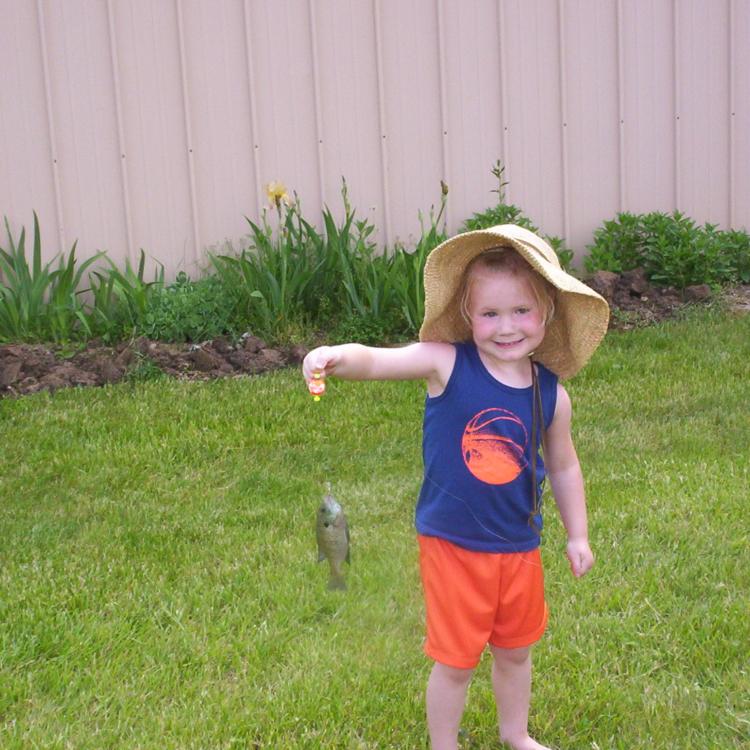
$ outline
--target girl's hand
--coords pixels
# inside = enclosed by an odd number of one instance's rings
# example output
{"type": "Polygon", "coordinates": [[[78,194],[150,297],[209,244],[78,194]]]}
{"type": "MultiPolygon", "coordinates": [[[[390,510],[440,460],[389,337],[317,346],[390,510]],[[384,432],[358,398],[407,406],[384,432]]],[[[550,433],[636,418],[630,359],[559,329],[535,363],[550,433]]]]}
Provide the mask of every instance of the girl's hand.
{"type": "Polygon", "coordinates": [[[586,574],[592,567],[594,563],[594,556],[591,550],[587,539],[569,539],[566,552],[568,557],[573,575],[577,578],[579,578],[586,574]]]}
{"type": "Polygon", "coordinates": [[[322,346],[310,351],[303,360],[303,376],[306,382],[310,382],[315,376],[322,379],[333,373],[338,360],[335,348],[328,346],[322,346]]]}

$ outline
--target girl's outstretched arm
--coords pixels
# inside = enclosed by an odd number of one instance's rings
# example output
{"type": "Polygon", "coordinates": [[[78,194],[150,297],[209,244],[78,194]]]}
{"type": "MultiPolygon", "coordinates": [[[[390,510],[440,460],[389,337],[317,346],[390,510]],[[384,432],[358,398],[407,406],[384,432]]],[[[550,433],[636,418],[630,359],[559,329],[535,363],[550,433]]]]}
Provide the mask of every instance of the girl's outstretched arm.
{"type": "Polygon", "coordinates": [[[427,380],[430,393],[434,396],[433,389],[442,392],[450,376],[455,359],[455,349],[451,344],[420,342],[405,346],[392,348],[370,347],[354,343],[332,346],[322,346],[310,351],[303,361],[303,376],[308,383],[315,374],[323,378],[331,375],[350,380],[400,380],[423,379],[427,380]]]}
{"type": "Polygon", "coordinates": [[[589,545],[585,495],[583,477],[571,434],[572,409],[570,399],[565,389],[558,384],[557,403],[554,416],[546,435],[545,454],[545,464],[555,500],[568,535],[567,553],[573,574],[577,577],[584,575],[593,566],[594,557],[589,545]]]}

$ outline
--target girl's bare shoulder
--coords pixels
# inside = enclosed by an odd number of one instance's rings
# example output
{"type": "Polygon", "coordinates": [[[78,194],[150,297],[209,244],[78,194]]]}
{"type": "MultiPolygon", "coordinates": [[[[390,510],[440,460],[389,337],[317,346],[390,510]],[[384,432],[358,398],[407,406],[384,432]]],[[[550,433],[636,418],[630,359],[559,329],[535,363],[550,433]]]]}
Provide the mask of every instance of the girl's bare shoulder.
{"type": "Polygon", "coordinates": [[[437,342],[420,342],[419,346],[423,348],[425,359],[431,363],[430,371],[426,376],[429,395],[433,397],[440,395],[445,390],[454,368],[456,357],[456,349],[453,344],[437,342]]]}

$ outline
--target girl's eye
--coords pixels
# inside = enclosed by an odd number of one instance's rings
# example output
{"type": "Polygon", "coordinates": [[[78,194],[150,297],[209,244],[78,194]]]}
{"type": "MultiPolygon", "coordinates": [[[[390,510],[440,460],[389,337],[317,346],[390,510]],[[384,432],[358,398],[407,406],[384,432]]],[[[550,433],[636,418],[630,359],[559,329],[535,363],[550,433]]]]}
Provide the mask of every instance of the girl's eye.
{"type": "Polygon", "coordinates": [[[527,314],[530,310],[530,308],[526,307],[521,307],[516,309],[516,313],[523,315],[527,314]]]}

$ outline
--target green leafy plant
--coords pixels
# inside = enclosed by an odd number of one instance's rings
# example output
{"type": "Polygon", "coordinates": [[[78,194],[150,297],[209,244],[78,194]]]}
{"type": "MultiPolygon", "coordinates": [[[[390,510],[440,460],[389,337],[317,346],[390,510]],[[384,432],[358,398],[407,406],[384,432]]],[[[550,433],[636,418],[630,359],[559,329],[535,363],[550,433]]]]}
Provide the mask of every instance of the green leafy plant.
{"type": "Polygon", "coordinates": [[[159,263],[152,282],[145,281],[145,252],[141,248],[137,270],[132,267],[127,258],[124,271],[119,270],[109,258],[105,258],[109,268],[92,272],[89,277],[90,289],[93,297],[93,301],[90,317],[92,330],[105,340],[112,341],[142,333],[147,313],[154,298],[164,286],[164,267],[159,263]]]}
{"type": "Polygon", "coordinates": [[[343,302],[345,315],[350,317],[354,315],[376,319],[384,315],[391,306],[393,292],[390,280],[388,259],[376,253],[376,246],[371,238],[375,228],[368,220],[355,220],[355,213],[349,201],[346,183],[343,179],[341,192],[344,205],[344,218],[340,225],[336,223],[330,210],[326,208],[323,213],[325,232],[325,255],[334,261],[327,264],[327,272],[337,271],[344,291],[343,302]]]}
{"type": "Polygon", "coordinates": [[[261,335],[273,337],[290,326],[295,321],[306,317],[314,300],[308,292],[325,264],[325,259],[320,257],[322,245],[315,229],[303,219],[298,200],[288,206],[277,205],[279,223],[277,233],[273,229],[264,213],[260,225],[246,217],[252,233],[250,246],[236,255],[211,255],[211,261],[218,276],[228,287],[236,292],[240,314],[261,335]]]}
{"type": "Polygon", "coordinates": [[[37,215],[34,211],[34,229],[31,265],[26,256],[26,231],[23,227],[17,242],[13,237],[6,217],[5,224],[9,248],[0,248],[0,340],[25,341],[51,340],[57,342],[67,341],[91,334],[85,306],[78,290],[83,274],[104,253],[99,253],[79,264],[75,257],[76,243],[74,243],[66,260],[65,253],[59,254],[46,264],[42,266],[41,253],[41,236],[37,215]],[[54,270],[53,263],[59,257],[58,267],[54,270]]]}
{"type": "Polygon", "coordinates": [[[127,383],[135,384],[165,380],[169,377],[164,373],[154,361],[139,352],[136,352],[134,361],[129,368],[124,379],[127,383]]]}
{"type": "MultiPolygon", "coordinates": [[[[237,253],[209,254],[210,267],[195,281],[183,273],[167,286],[163,266],[159,263],[151,281],[146,280],[146,256],[142,248],[137,264],[120,269],[102,251],[81,263],[75,258],[76,244],[68,252],[43,265],[38,218],[34,213],[33,251],[27,260],[25,229],[14,239],[6,219],[8,248],[0,248],[0,341],[54,341],[62,343],[98,336],[111,343],[138,335],[173,341],[195,341],[248,330],[273,342],[310,341],[324,332],[328,340],[354,339],[372,343],[416,337],[424,315],[423,269],[429,252],[446,238],[445,216],[448,188],[443,183],[439,207],[432,207],[427,218],[420,213],[421,234],[413,250],[400,243],[381,249],[375,241],[375,226],[366,218],[360,220],[350,202],[346,180],[342,179],[343,216],[338,216],[326,205],[317,222],[305,218],[297,195],[292,201],[278,182],[267,186],[272,208],[256,222],[246,218],[251,232],[246,246],[237,253]],[[105,264],[91,268],[100,257],[105,264]]],[[[585,266],[588,271],[603,269],[620,272],[641,266],[652,282],[682,288],[691,284],[750,283],[750,239],[746,231],[723,231],[708,223],[701,227],[683,214],[652,213],[637,215],[623,212],[597,229],[585,266]]],[[[520,225],[543,236],[556,252],[563,268],[570,271],[574,255],[561,238],[542,234],[522,209],[505,201],[504,168],[498,160],[491,171],[497,180],[497,203],[463,222],[462,232],[508,223],[520,225]]]]}
{"type": "Polygon", "coordinates": [[[392,258],[392,275],[397,303],[404,321],[404,332],[413,335],[417,335],[424,316],[424,288],[423,273],[426,260],[432,250],[446,239],[445,225],[439,226],[445,210],[448,192],[447,187],[443,184],[440,207],[437,215],[432,208],[429,215],[430,221],[426,228],[422,215],[420,214],[421,235],[413,251],[409,251],[400,245],[395,246],[392,258]]]}
{"type": "Polygon", "coordinates": [[[750,284],[750,234],[743,230],[726,230],[718,233],[720,243],[728,259],[731,277],[735,281],[744,284],[750,284]]]}
{"type": "Polygon", "coordinates": [[[299,201],[276,203],[278,222],[275,231],[265,216],[259,226],[248,219],[252,232],[251,245],[236,255],[213,255],[212,261],[217,274],[227,288],[237,290],[239,313],[255,333],[273,339],[295,327],[324,326],[339,337],[347,331],[365,333],[364,339],[373,341],[415,329],[423,296],[421,273],[427,253],[445,236],[437,228],[444,209],[444,201],[436,218],[431,211],[430,226],[424,230],[414,253],[399,247],[380,253],[372,238],[375,228],[368,220],[358,220],[349,200],[346,181],[342,179],[343,218],[337,221],[329,207],[324,208],[322,216],[323,233],[303,217],[299,201]]]}
{"type": "Polygon", "coordinates": [[[590,252],[583,263],[587,271],[604,270],[620,273],[627,270],[632,270],[640,265],[645,231],[641,216],[625,212],[617,215],[616,220],[608,220],[594,232],[594,243],[586,249],[590,252]]]}
{"type": "Polygon", "coordinates": [[[461,228],[462,232],[484,229],[503,224],[514,224],[525,228],[543,237],[555,251],[563,269],[570,271],[574,257],[574,252],[566,246],[563,239],[559,237],[543,234],[537,226],[523,213],[522,209],[515,205],[506,203],[504,187],[509,184],[504,178],[505,168],[498,159],[491,171],[498,181],[498,187],[492,191],[498,194],[498,203],[478,213],[474,213],[471,217],[464,222],[461,228]]]}
{"type": "Polygon", "coordinates": [[[618,273],[642,267],[651,282],[664,286],[673,286],[679,289],[692,285],[706,283],[715,287],[730,283],[746,283],[750,278],[750,238],[747,233],[735,230],[721,231],[714,224],[696,225],[694,220],[675,210],[672,214],[657,212],[638,215],[620,212],[615,220],[606,221],[594,234],[594,243],[588,247],[589,254],[585,261],[587,271],[606,270],[618,273]]]}
{"type": "Polygon", "coordinates": [[[236,333],[234,321],[237,299],[225,289],[218,277],[210,276],[194,281],[182,271],[172,284],[158,288],[150,297],[139,329],[141,333],[152,339],[177,342],[202,341],[226,334],[236,333]]]}

